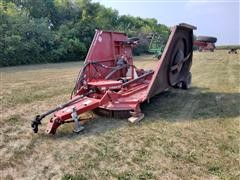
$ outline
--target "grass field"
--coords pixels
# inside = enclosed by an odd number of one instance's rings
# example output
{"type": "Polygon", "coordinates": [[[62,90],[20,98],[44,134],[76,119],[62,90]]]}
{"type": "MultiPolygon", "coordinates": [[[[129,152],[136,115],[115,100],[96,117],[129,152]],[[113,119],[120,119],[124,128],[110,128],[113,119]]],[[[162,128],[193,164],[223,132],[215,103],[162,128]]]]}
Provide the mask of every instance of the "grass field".
{"type": "MultiPolygon", "coordinates": [[[[124,120],[112,119],[96,116],[93,121],[89,122],[84,133],[80,135],[72,134],[73,124],[67,124],[59,128],[56,136],[49,136],[44,133],[47,117],[37,134],[33,134],[30,127],[30,122],[35,115],[64,102],[68,99],[78,72],[83,62],[0,68],[1,74],[1,110],[0,130],[1,134],[0,155],[0,179],[109,179],[236,179],[240,179],[240,157],[239,153],[240,135],[240,56],[233,54],[229,55],[226,51],[219,51],[213,53],[203,52],[204,53],[195,52],[192,70],[193,78],[192,88],[188,91],[173,89],[152,99],[149,104],[143,104],[142,109],[145,114],[145,119],[138,124],[133,125],[124,120]]],[[[154,67],[157,62],[150,56],[135,57],[135,64],[139,67],[149,68],[154,67]]]]}

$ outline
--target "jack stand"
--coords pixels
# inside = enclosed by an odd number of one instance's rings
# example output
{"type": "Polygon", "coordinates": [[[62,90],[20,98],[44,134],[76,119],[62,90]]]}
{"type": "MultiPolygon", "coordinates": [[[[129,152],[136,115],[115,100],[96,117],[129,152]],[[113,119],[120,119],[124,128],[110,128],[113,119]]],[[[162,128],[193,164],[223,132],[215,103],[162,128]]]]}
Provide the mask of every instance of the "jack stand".
{"type": "Polygon", "coordinates": [[[140,112],[142,111],[140,109],[139,107],[136,111],[130,112],[131,116],[131,117],[128,118],[128,121],[132,123],[135,123],[140,121],[144,118],[144,114],[140,112]]]}
{"type": "Polygon", "coordinates": [[[144,118],[144,114],[142,113],[137,116],[132,116],[128,118],[128,121],[132,123],[135,123],[140,121],[144,118]]]}
{"type": "Polygon", "coordinates": [[[72,110],[71,116],[75,123],[75,130],[74,128],[73,132],[78,133],[84,130],[84,126],[81,125],[79,121],[79,118],[77,114],[76,109],[74,106],[72,110]]]}

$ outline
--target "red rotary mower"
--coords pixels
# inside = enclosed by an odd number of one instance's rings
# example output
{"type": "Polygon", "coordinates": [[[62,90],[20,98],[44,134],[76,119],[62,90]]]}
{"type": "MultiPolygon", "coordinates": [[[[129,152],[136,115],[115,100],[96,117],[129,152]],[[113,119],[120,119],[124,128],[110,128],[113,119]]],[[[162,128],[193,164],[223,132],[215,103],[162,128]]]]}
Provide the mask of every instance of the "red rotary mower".
{"type": "Polygon", "coordinates": [[[141,113],[140,104],[171,87],[188,89],[191,82],[191,75],[190,70],[192,62],[193,40],[193,31],[196,27],[183,23],[173,28],[163,53],[160,59],[156,64],[155,70],[149,70],[139,69],[133,65],[132,47],[138,44],[138,38],[128,38],[126,34],[118,32],[96,30],[96,32],[86,58],[84,65],[79,74],[70,99],[68,102],[42,114],[36,116],[31,125],[34,132],[38,133],[38,126],[43,118],[51,114],[53,114],[48,123],[46,132],[50,134],[55,134],[58,127],[65,123],[74,122],[76,127],[74,131],[79,132],[84,129],[83,125],[84,123],[78,115],[91,110],[97,113],[113,117],[127,118],[131,122],[137,122],[144,118],[144,114],[141,113]]]}
{"type": "Polygon", "coordinates": [[[198,47],[198,50],[199,52],[206,51],[214,52],[215,46],[216,41],[217,43],[217,38],[208,36],[197,36],[195,42],[194,40],[194,45],[198,47]]]}

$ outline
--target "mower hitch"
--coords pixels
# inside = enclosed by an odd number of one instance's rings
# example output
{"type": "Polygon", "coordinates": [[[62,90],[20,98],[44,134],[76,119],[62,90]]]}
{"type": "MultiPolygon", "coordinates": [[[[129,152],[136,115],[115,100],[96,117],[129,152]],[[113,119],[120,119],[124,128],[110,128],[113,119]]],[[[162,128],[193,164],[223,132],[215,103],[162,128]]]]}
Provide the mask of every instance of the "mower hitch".
{"type": "Polygon", "coordinates": [[[66,107],[74,103],[88,95],[89,95],[95,92],[94,90],[90,90],[90,91],[79,96],[74,96],[76,97],[72,99],[66,103],[61,105],[40,115],[36,115],[34,119],[33,121],[32,119],[31,125],[33,132],[36,133],[38,132],[38,125],[42,124],[41,123],[41,120],[47,116],[66,107]]]}

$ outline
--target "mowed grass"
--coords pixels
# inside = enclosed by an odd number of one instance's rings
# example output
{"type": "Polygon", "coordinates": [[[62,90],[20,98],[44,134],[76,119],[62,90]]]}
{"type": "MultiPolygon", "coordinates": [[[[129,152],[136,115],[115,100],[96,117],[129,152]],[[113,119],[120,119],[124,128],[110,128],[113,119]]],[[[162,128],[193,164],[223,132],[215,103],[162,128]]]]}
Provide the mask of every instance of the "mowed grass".
{"type": "MultiPolygon", "coordinates": [[[[44,131],[48,118],[43,122],[38,134],[33,134],[30,127],[30,122],[34,116],[68,100],[76,77],[83,62],[54,64],[1,68],[1,118],[0,171],[1,179],[129,179],[240,179],[240,158],[239,154],[240,134],[240,81],[239,77],[240,67],[240,60],[239,55],[230,55],[225,51],[217,51],[213,53],[207,52],[194,52],[192,72],[193,76],[192,88],[188,91],[172,89],[150,100],[150,104],[144,103],[141,108],[145,115],[144,120],[137,124],[130,124],[125,120],[105,118],[95,115],[94,119],[86,125],[86,130],[81,135],[72,134],[73,124],[67,124],[59,128],[55,136],[46,135],[44,131]]],[[[135,57],[135,64],[146,69],[156,66],[157,61],[152,56],[135,57]]],[[[85,116],[90,116],[86,112],[85,116]]]]}

